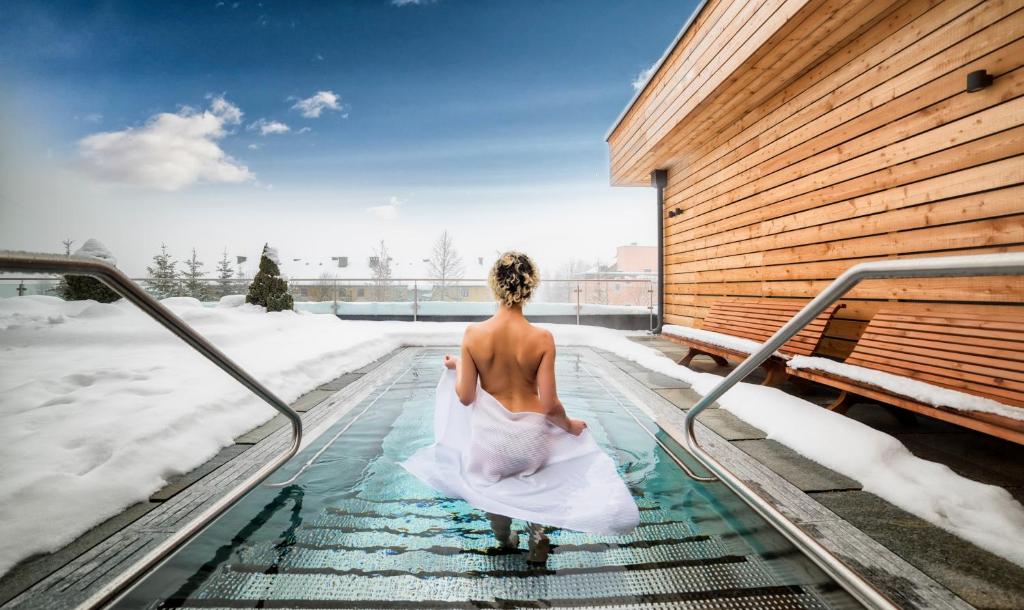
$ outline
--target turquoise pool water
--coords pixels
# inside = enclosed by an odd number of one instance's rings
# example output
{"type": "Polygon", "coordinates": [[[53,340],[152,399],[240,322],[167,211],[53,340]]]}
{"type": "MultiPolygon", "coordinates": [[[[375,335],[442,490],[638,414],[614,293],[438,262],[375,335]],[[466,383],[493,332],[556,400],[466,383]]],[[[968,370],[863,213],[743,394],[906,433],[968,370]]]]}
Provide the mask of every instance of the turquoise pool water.
{"type": "Polygon", "coordinates": [[[259,487],[132,589],[117,605],[126,608],[533,608],[562,607],[651,608],[853,608],[858,604],[721,484],[701,484],[688,479],[651,434],[683,460],[683,450],[586,361],[597,356],[582,350],[564,350],[557,362],[559,392],[571,415],[585,419],[600,444],[614,457],[641,510],[642,524],[628,537],[604,537],[557,529],[550,532],[553,550],[546,567],[530,567],[525,560],[525,536],[518,552],[498,552],[484,515],[458,500],[442,497],[404,471],[397,463],[432,441],[433,392],[440,372],[441,350],[420,350],[409,367],[376,389],[271,480],[284,480],[346,425],[352,424],[290,488],[259,487]]]}

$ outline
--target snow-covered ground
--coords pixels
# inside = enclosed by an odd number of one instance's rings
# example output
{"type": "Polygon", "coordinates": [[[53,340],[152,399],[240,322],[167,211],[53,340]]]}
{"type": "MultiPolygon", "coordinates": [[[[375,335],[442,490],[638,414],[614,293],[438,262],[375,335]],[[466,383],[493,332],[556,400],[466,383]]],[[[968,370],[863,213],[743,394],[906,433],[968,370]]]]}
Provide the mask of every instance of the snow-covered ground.
{"type": "MultiPolygon", "coordinates": [[[[57,549],[85,530],[156,491],[170,477],[198,466],[237,436],[272,417],[275,412],[124,301],[107,305],[90,302],[65,302],[53,297],[0,298],[0,518],[0,574],[30,554],[57,549]]],[[[1024,508],[1003,489],[967,480],[944,466],[916,458],[894,438],[775,389],[741,384],[720,401],[722,406],[808,457],[861,482],[865,488],[949,531],[1024,565],[1024,508]]],[[[229,297],[219,307],[208,308],[189,298],[167,299],[165,303],[288,402],[346,371],[355,369],[403,345],[457,345],[466,323],[359,322],[305,313],[268,313],[229,297]]],[[[628,340],[626,333],[600,328],[550,324],[558,344],[605,348],[648,368],[691,383],[704,393],[720,378],[683,368],[654,350],[628,340]]]]}

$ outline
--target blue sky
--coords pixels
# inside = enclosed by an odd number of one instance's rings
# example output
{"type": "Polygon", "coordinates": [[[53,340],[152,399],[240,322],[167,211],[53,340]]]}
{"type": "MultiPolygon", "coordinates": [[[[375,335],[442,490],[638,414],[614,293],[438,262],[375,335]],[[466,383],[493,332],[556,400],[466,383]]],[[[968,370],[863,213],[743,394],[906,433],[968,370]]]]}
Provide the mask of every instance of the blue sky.
{"type": "Polygon", "coordinates": [[[400,260],[421,260],[439,231],[449,228],[466,259],[512,246],[534,252],[549,269],[571,256],[609,259],[618,243],[654,243],[653,194],[647,189],[608,188],[605,132],[633,94],[632,80],[660,56],[694,8],[695,2],[674,0],[538,2],[440,0],[399,5],[388,0],[304,3],[212,0],[204,2],[3,3],[0,7],[0,130],[0,247],[55,250],[63,237],[104,240],[130,273],[138,273],[162,241],[181,257],[193,246],[211,263],[224,247],[234,254],[253,255],[265,240],[277,243],[283,255],[366,257],[374,242],[384,238],[400,260]]]}

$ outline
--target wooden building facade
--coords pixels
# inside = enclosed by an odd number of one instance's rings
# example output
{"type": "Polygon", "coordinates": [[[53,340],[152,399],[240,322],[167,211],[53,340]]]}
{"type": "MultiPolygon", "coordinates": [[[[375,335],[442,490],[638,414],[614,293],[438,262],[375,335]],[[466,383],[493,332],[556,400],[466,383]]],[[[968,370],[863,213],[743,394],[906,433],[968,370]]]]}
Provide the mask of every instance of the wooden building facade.
{"type": "MultiPolygon", "coordinates": [[[[613,185],[650,186],[654,170],[667,171],[661,209],[664,262],[664,323],[699,327],[711,303],[726,296],[740,299],[811,298],[851,264],[878,259],[1024,250],[1024,2],[1019,0],[706,0],[666,54],[647,83],[608,135],[613,185]],[[973,92],[967,91],[967,74],[981,70],[994,77],[990,85],[973,92]]],[[[952,302],[966,309],[995,304],[1015,314],[1023,312],[1024,284],[1020,278],[972,278],[866,282],[849,294],[819,349],[825,355],[845,357],[879,306],[908,303],[919,309],[952,302]]]]}

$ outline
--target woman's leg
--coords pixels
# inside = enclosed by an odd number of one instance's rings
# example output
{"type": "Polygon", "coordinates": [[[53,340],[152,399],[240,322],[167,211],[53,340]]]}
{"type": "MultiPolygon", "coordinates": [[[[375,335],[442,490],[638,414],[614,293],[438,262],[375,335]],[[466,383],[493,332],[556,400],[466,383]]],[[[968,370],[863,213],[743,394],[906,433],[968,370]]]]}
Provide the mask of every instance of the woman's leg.
{"type": "Polygon", "coordinates": [[[519,538],[517,533],[511,531],[511,525],[512,519],[506,516],[490,513],[486,513],[492,529],[502,549],[508,549],[517,548],[519,543],[519,538]]]}
{"type": "Polygon", "coordinates": [[[544,525],[533,523],[528,523],[529,539],[529,551],[527,557],[527,562],[532,563],[542,564],[546,563],[550,549],[550,541],[548,537],[544,532],[544,525]]]}

